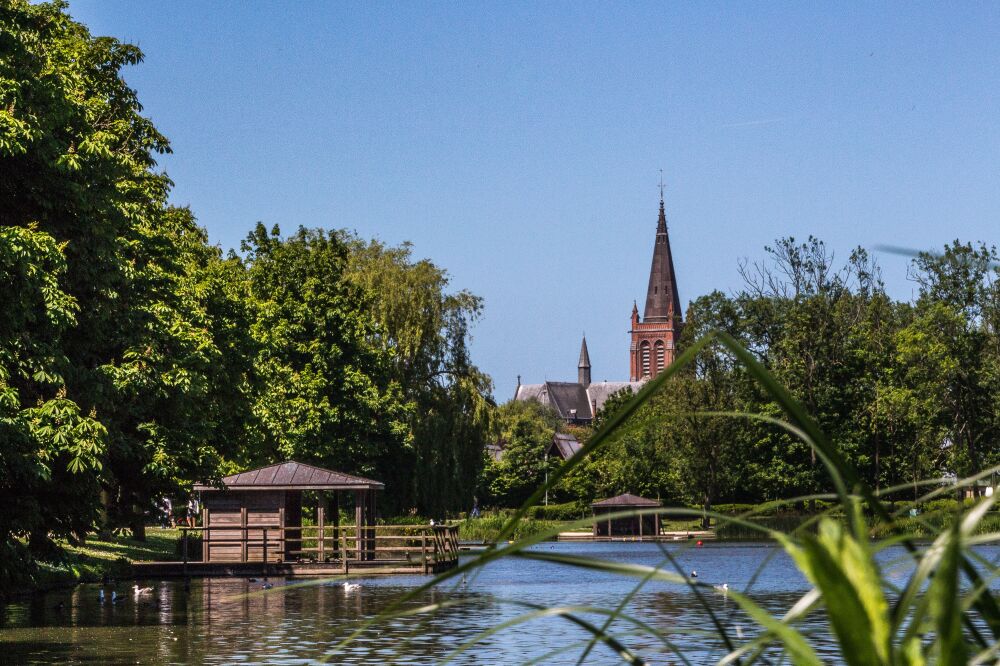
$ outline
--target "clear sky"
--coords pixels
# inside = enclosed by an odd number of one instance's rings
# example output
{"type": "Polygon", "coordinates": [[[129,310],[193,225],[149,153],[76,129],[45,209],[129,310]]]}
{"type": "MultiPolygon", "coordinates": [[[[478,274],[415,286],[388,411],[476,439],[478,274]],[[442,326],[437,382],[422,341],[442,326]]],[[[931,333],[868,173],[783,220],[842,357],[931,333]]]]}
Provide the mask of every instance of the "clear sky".
{"type": "MultiPolygon", "coordinates": [[[[853,246],[902,245],[923,249],[939,247],[951,239],[1000,241],[1000,3],[644,3],[326,2],[251,3],[72,0],[69,11],[95,32],[139,44],[147,60],[126,73],[148,114],[171,140],[175,153],[160,162],[176,183],[173,202],[190,205],[216,244],[234,248],[255,222],[351,229],[393,244],[411,240],[417,253],[450,271],[453,285],[485,297],[485,315],[474,329],[474,360],[494,378],[499,401],[511,397],[518,373],[524,381],[575,380],[580,337],[586,330],[595,381],[628,379],[628,320],[634,298],[643,304],[655,229],[660,168],[665,175],[667,213],[682,303],[716,289],[731,292],[739,287],[738,258],[757,259],[776,237],[818,235],[843,259],[853,246]]],[[[902,258],[882,255],[881,260],[891,294],[906,299],[913,293],[902,258]]]]}

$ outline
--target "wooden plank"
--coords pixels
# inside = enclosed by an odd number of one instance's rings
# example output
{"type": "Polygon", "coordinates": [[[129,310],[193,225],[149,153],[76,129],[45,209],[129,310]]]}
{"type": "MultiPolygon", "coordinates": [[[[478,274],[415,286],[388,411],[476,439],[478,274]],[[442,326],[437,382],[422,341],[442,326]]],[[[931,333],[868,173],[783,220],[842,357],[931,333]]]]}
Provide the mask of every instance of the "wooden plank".
{"type": "Polygon", "coordinates": [[[242,536],[243,540],[241,561],[246,562],[247,560],[247,554],[246,545],[247,533],[246,529],[247,525],[247,510],[244,505],[241,509],[241,518],[242,536]]]}
{"type": "Polygon", "coordinates": [[[325,498],[321,495],[317,507],[317,534],[319,558],[322,562],[325,558],[325,515],[324,506],[325,498]]]}

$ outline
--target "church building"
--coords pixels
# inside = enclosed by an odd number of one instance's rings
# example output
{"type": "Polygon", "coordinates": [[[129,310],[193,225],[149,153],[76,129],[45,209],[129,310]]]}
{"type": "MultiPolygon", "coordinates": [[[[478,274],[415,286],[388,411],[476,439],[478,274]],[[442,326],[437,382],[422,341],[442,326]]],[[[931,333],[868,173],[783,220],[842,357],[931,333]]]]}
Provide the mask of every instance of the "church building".
{"type": "Polygon", "coordinates": [[[635,392],[648,380],[655,377],[674,360],[676,347],[682,326],[682,309],[675,277],[664,208],[662,186],[659,209],[645,308],[641,320],[635,302],[631,313],[629,381],[591,383],[591,365],[585,337],[582,342],[576,382],[546,382],[542,384],[521,384],[520,379],[514,396],[516,400],[536,400],[554,408],[563,420],[571,424],[589,424],[609,397],[627,386],[635,392]]]}

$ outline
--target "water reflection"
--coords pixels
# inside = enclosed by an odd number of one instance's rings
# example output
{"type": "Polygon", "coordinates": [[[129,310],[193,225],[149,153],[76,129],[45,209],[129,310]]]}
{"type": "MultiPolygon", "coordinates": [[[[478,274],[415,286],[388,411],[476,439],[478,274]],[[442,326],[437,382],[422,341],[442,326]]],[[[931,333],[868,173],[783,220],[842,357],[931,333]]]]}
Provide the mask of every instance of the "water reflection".
{"type": "MultiPolygon", "coordinates": [[[[110,604],[110,586],[102,603],[98,586],[88,585],[38,596],[0,608],[0,661],[15,663],[210,663],[318,663],[329,655],[331,663],[436,663],[471,638],[525,611],[504,601],[517,600],[553,605],[590,605],[612,609],[635,586],[636,580],[538,562],[503,560],[487,566],[466,585],[447,584],[427,590],[409,603],[412,608],[445,601],[461,601],[461,605],[432,614],[385,620],[363,631],[346,649],[331,655],[337,643],[408,591],[428,580],[420,575],[359,579],[360,588],[347,592],[340,581],[309,582],[270,578],[273,589],[262,589],[263,582],[232,578],[195,580],[187,590],[182,582],[152,582],[153,594],[135,598],[130,583],[117,585],[118,603],[110,604]]],[[[707,609],[685,588],[654,581],[636,593],[626,612],[666,633],[695,662],[722,655],[724,647],[713,629],[712,614],[735,640],[751,638],[754,627],[727,595],[707,590],[707,609]]],[[[808,586],[784,555],[768,544],[712,544],[700,549],[672,550],[682,570],[698,569],[702,581],[743,589],[752,581],[751,595],[763,606],[778,615],[792,606],[808,586]]],[[[460,656],[456,663],[520,663],[564,648],[546,663],[574,663],[589,636],[565,620],[549,618],[518,625],[491,636],[460,656]]],[[[649,565],[661,564],[664,555],[655,545],[634,544],[542,544],[539,548],[649,565]]],[[[678,661],[658,638],[635,633],[635,628],[619,620],[613,629],[631,648],[654,663],[674,663],[678,661]]],[[[823,632],[822,616],[816,613],[804,622],[823,656],[835,661],[834,645],[823,632]]],[[[591,655],[591,663],[611,663],[616,657],[605,647],[597,647],[591,655]]],[[[606,618],[597,615],[587,618],[599,626],[606,618]]]]}

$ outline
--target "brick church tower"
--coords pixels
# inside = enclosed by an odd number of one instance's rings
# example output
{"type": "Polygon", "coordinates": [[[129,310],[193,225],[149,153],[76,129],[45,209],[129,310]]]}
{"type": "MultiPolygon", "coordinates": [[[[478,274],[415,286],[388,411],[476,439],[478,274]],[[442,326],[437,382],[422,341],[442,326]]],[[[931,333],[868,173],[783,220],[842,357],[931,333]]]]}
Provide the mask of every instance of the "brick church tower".
{"type": "Polygon", "coordinates": [[[641,321],[635,303],[631,314],[630,381],[654,378],[674,360],[676,343],[680,335],[683,314],[675,278],[664,209],[662,185],[658,220],[645,308],[641,321]]]}

